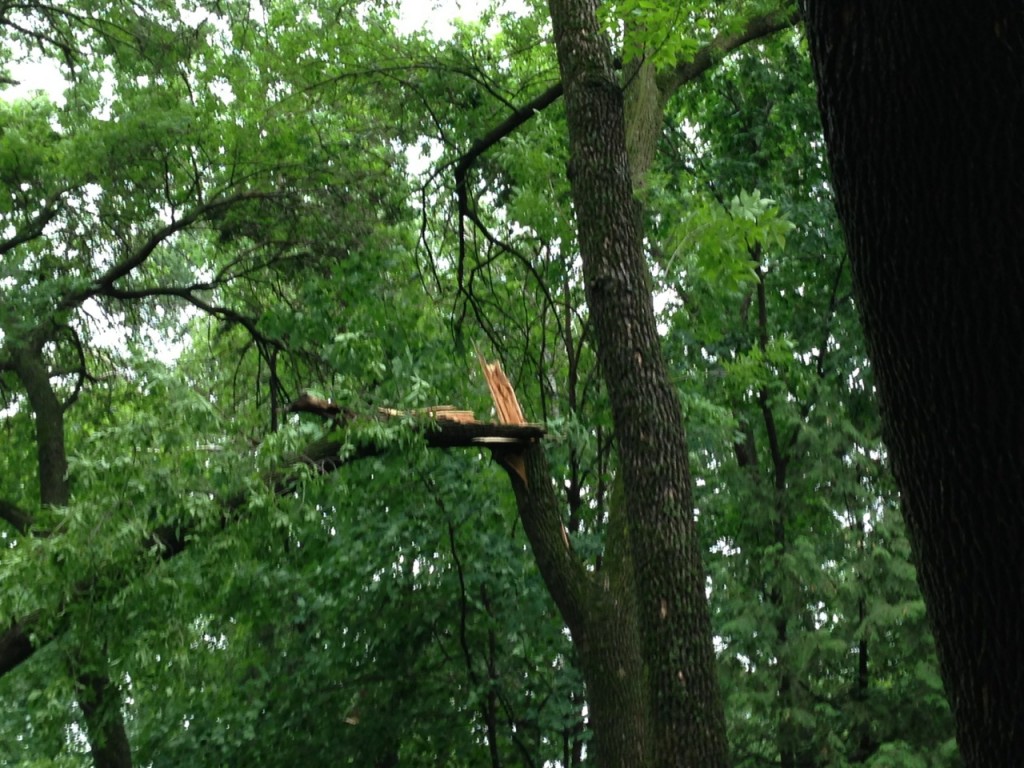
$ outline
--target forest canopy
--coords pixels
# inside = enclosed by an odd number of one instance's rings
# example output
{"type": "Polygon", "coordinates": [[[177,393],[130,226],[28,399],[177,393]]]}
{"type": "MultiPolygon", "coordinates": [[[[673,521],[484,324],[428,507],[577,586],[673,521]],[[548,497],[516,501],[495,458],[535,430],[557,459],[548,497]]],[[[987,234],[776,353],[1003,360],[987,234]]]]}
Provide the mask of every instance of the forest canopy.
{"type": "Polygon", "coordinates": [[[610,2],[585,17],[600,34],[571,23],[574,3],[495,3],[439,29],[411,26],[400,3],[326,0],[70,0],[0,6],[0,766],[352,765],[357,766],[959,766],[961,762],[890,463],[842,230],[837,219],[805,29],[789,3],[610,2]],[[501,362],[527,421],[541,425],[525,442],[498,428],[464,446],[441,441],[437,405],[469,410],[497,424],[478,356],[501,362]],[[602,211],[624,210],[636,260],[607,245],[623,234],[602,211]],[[55,81],[17,83],[27,61],[47,64],[55,81]],[[604,144],[602,128],[622,124],[616,143],[604,144]]]}

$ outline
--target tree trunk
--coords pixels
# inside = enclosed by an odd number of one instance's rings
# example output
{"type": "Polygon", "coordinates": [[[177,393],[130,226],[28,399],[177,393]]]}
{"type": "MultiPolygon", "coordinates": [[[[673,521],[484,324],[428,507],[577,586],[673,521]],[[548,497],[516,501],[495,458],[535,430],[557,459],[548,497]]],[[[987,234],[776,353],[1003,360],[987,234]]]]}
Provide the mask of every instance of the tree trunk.
{"type": "Polygon", "coordinates": [[[1024,373],[1024,107],[1024,11],[1017,0],[915,4],[875,0],[808,0],[806,16],[839,212],[844,225],[860,308],[882,403],[888,443],[963,755],[970,766],[1016,766],[1024,760],[1024,589],[1019,553],[1024,534],[1024,399],[1020,394],[1024,373]]]}
{"type": "Polygon", "coordinates": [[[622,481],[630,491],[625,507],[637,584],[637,606],[650,710],[654,766],[719,766],[728,764],[724,717],[717,681],[700,546],[694,527],[687,448],[677,396],[668,379],[656,330],[649,278],[643,252],[639,212],[633,193],[627,157],[622,92],[614,76],[608,44],[597,25],[594,0],[553,0],[549,1],[565,97],[570,144],[570,176],[589,311],[593,322],[599,363],[609,393],[618,444],[622,481]]]}
{"type": "MultiPolygon", "coordinates": [[[[39,344],[16,350],[13,356],[14,367],[35,415],[39,473],[40,501],[43,506],[64,507],[71,501],[62,406],[50,382],[50,375],[44,362],[39,344]]],[[[80,664],[73,664],[77,697],[84,716],[89,743],[96,768],[132,768],[131,752],[124,725],[119,692],[107,675],[82,672],[80,664]]]]}
{"type": "Polygon", "coordinates": [[[626,146],[632,184],[635,189],[640,189],[646,184],[646,177],[655,158],[658,141],[661,136],[664,106],[662,97],[656,82],[656,71],[652,62],[648,59],[639,60],[634,58],[625,63],[623,70],[624,94],[624,109],[626,128],[626,146]]]}
{"type": "Polygon", "coordinates": [[[119,692],[105,672],[98,674],[80,673],[76,674],[76,690],[78,701],[83,713],[94,764],[98,768],[132,768],[131,750],[124,725],[119,692]]]}
{"type": "MultiPolygon", "coordinates": [[[[567,534],[561,523],[557,500],[543,447],[537,443],[526,449],[524,456],[528,485],[513,469],[508,472],[516,495],[519,512],[542,576],[571,633],[586,686],[589,717],[594,736],[595,764],[601,768],[636,768],[644,765],[649,744],[649,714],[642,684],[643,663],[627,552],[617,551],[612,543],[606,550],[605,567],[596,575],[586,570],[571,548],[567,534]]],[[[623,532],[609,530],[607,535],[621,547],[625,536],[623,532]]],[[[621,521],[610,524],[622,528],[621,521]]]]}

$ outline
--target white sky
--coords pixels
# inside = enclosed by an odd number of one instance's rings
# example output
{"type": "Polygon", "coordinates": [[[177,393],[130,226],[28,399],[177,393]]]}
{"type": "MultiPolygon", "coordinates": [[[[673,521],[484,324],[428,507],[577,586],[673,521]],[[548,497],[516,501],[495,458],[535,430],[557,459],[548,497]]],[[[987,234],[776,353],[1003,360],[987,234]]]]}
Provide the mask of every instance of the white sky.
{"type": "Polygon", "coordinates": [[[0,91],[0,98],[9,101],[14,101],[28,98],[36,92],[41,90],[49,94],[50,99],[55,101],[59,100],[66,84],[57,65],[48,59],[43,61],[16,61],[11,63],[9,70],[12,77],[18,84],[13,86],[9,86],[0,91]]]}
{"type": "Polygon", "coordinates": [[[488,4],[485,0],[400,0],[399,22],[395,26],[400,33],[407,34],[424,28],[437,38],[447,37],[451,31],[451,20],[458,18],[469,19],[478,17],[488,4]]]}

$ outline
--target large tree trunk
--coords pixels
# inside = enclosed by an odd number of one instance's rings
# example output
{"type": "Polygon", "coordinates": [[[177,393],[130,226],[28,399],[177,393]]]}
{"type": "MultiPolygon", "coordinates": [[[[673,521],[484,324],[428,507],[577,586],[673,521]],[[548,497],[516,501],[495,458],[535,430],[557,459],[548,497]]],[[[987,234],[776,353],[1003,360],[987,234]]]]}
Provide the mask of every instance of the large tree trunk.
{"type": "Polygon", "coordinates": [[[694,524],[687,448],[677,396],[668,379],[656,330],[649,279],[642,246],[642,232],[627,159],[622,92],[613,72],[608,44],[597,25],[594,0],[550,0],[550,8],[565,95],[571,154],[570,175],[589,310],[593,322],[599,363],[609,393],[618,444],[621,476],[629,494],[625,506],[637,587],[637,607],[648,691],[654,766],[720,766],[728,763],[723,711],[718,688],[707,606],[702,556],[694,524]]]}
{"type": "Polygon", "coordinates": [[[1024,298],[1024,11],[1019,0],[901,3],[888,0],[808,0],[806,18],[840,215],[845,228],[857,293],[883,408],[889,446],[963,754],[971,766],[1017,766],[1024,758],[1024,593],[1020,549],[1024,536],[1024,298]]]}

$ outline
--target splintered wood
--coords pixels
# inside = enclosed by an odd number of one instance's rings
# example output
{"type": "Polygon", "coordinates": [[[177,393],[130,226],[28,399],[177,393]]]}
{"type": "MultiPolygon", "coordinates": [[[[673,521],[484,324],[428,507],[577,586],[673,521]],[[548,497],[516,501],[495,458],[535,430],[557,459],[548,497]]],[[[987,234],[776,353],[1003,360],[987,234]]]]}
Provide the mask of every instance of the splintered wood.
{"type": "MultiPolygon", "coordinates": [[[[499,423],[509,425],[525,425],[525,420],[513,388],[498,362],[488,363],[478,351],[477,357],[483,373],[489,387],[498,417],[499,423]]],[[[517,475],[525,485],[529,486],[522,451],[517,451],[495,456],[517,475]]]]}
{"type": "MultiPolygon", "coordinates": [[[[433,447],[454,447],[485,446],[491,448],[495,459],[528,485],[523,451],[528,444],[541,439],[545,433],[544,425],[527,423],[513,388],[498,362],[489,363],[477,352],[478,361],[491,394],[498,420],[498,424],[478,421],[472,411],[459,409],[451,405],[438,405],[412,410],[402,410],[384,407],[377,408],[377,418],[426,417],[433,420],[433,425],[424,431],[427,444],[433,447]]],[[[285,412],[311,413],[335,423],[357,419],[357,414],[329,400],[303,392],[297,400],[285,408],[285,412]]]]}
{"type": "MultiPolygon", "coordinates": [[[[506,425],[526,425],[526,421],[512,385],[498,362],[488,363],[478,351],[477,356],[482,371],[490,391],[498,419],[498,423],[506,425]]],[[[436,405],[412,411],[404,411],[388,408],[380,408],[379,413],[389,416],[401,416],[413,414],[431,416],[436,419],[461,423],[478,423],[472,411],[458,409],[451,405],[436,405]]]]}
{"type": "Polygon", "coordinates": [[[498,417],[499,423],[506,424],[521,425],[526,423],[524,417],[513,388],[498,362],[488,363],[478,351],[477,354],[478,360],[491,393],[498,417]]]}

